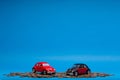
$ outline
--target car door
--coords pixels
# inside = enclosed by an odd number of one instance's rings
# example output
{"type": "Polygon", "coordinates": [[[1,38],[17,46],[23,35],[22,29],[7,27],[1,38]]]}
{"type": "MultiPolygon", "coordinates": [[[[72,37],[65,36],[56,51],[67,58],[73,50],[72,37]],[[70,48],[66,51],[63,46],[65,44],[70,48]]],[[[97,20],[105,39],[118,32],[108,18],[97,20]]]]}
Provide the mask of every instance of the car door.
{"type": "Polygon", "coordinates": [[[38,67],[38,71],[41,72],[42,72],[43,68],[42,64],[39,64],[38,67]]]}
{"type": "Polygon", "coordinates": [[[85,68],[84,65],[81,65],[78,69],[78,73],[81,74],[85,74],[87,70],[86,66],[85,68]]]}
{"type": "Polygon", "coordinates": [[[87,68],[79,68],[79,74],[85,74],[87,70],[87,68]]]}

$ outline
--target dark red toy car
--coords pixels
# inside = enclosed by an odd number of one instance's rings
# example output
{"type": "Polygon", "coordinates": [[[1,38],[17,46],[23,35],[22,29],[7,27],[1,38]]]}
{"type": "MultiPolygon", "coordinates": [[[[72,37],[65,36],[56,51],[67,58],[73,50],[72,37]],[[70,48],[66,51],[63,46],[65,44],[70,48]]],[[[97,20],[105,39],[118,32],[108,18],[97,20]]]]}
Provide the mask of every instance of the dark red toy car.
{"type": "Polygon", "coordinates": [[[76,76],[84,74],[88,74],[92,72],[91,71],[87,65],[85,64],[79,63],[77,64],[73,64],[75,65],[71,68],[70,68],[66,71],[66,75],[72,75],[76,76]]]}
{"type": "Polygon", "coordinates": [[[46,62],[40,62],[36,63],[32,69],[32,71],[33,73],[40,72],[45,75],[48,74],[55,74],[56,72],[56,70],[46,62]]]}

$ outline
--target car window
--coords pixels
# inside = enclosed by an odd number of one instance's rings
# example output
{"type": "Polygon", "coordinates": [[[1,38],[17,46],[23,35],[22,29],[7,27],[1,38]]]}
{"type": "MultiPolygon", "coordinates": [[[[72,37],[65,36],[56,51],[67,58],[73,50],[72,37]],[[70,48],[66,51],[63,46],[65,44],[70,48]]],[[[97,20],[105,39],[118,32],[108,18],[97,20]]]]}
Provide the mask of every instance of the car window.
{"type": "Polygon", "coordinates": [[[49,64],[43,64],[43,66],[49,66],[49,64]]]}
{"type": "Polygon", "coordinates": [[[81,65],[76,65],[77,68],[81,67],[79,66],[81,65]]]}
{"type": "Polygon", "coordinates": [[[84,68],[84,65],[80,65],[79,69],[80,68],[84,68]]]}
{"type": "Polygon", "coordinates": [[[85,66],[84,64],[84,68],[87,68],[86,64],[85,66]]]}
{"type": "Polygon", "coordinates": [[[40,64],[38,64],[38,66],[43,66],[40,64]]]}
{"type": "Polygon", "coordinates": [[[39,66],[39,64],[36,64],[36,66],[39,66]]]}

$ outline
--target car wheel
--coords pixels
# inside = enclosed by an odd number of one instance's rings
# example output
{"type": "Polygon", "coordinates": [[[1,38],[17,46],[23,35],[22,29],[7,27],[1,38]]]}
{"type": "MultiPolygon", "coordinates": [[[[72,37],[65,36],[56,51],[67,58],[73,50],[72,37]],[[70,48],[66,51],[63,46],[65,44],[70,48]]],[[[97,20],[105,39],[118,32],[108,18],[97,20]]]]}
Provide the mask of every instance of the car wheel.
{"type": "Polygon", "coordinates": [[[66,71],[66,75],[69,75],[70,70],[69,69],[66,71]]]}
{"type": "Polygon", "coordinates": [[[64,74],[68,75],[70,74],[66,73],[64,74]]]}
{"type": "Polygon", "coordinates": [[[55,72],[51,74],[56,74],[56,72],[55,72]]]}
{"type": "Polygon", "coordinates": [[[42,73],[44,75],[48,74],[46,73],[48,72],[44,70],[42,73]]]}
{"type": "Polygon", "coordinates": [[[88,69],[86,74],[90,74],[92,72],[89,70],[88,69]]]}
{"type": "Polygon", "coordinates": [[[74,76],[78,76],[78,72],[76,71],[74,72],[73,73],[74,76]]]}
{"type": "Polygon", "coordinates": [[[53,75],[52,76],[56,75],[56,72],[53,73],[49,75],[53,75]]]}
{"type": "Polygon", "coordinates": [[[32,72],[32,73],[36,73],[36,71],[33,67],[32,72]]]}

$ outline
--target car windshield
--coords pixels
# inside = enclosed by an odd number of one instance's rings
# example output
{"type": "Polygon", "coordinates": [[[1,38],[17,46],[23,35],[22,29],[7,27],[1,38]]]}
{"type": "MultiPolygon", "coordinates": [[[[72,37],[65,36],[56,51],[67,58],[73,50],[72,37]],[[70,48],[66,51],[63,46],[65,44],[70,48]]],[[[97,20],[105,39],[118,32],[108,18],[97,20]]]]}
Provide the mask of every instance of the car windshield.
{"type": "Polygon", "coordinates": [[[47,64],[43,64],[43,66],[50,66],[50,65],[46,63],[47,64]]]}

